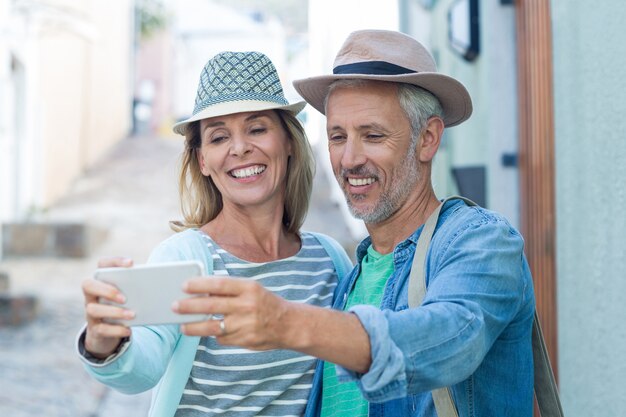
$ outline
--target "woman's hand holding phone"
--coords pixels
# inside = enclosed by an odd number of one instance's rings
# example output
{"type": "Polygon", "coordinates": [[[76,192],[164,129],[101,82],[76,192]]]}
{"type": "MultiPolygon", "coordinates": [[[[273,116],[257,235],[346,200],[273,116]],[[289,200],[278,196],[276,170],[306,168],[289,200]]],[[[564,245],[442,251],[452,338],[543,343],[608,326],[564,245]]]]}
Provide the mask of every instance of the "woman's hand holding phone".
{"type": "MultiPolygon", "coordinates": [[[[135,314],[131,311],[119,306],[106,303],[124,304],[126,300],[121,291],[113,285],[94,279],[88,279],[82,282],[82,289],[84,297],[87,326],[85,340],[85,349],[93,356],[99,358],[105,358],[111,355],[116,350],[123,338],[131,336],[131,329],[123,324],[112,324],[110,320],[125,320],[132,319],[135,314]]],[[[132,267],[134,261],[124,258],[109,258],[98,261],[98,268],[122,267],[132,267]]]]}

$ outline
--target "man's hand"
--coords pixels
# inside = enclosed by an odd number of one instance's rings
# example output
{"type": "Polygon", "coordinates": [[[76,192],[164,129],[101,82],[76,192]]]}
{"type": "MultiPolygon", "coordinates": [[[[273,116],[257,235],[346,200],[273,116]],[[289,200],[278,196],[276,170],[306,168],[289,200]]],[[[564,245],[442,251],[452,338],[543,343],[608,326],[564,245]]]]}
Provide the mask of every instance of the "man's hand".
{"type": "Polygon", "coordinates": [[[266,350],[286,347],[286,328],[281,325],[285,320],[291,307],[290,303],[270,292],[254,281],[233,278],[207,277],[187,281],[184,290],[191,295],[197,296],[175,302],[174,311],[183,314],[191,314],[195,313],[221,315],[224,324],[220,325],[220,320],[210,320],[182,325],[183,334],[198,336],[215,336],[220,344],[239,346],[255,350],[266,350]]]}
{"type": "Polygon", "coordinates": [[[173,307],[174,311],[183,314],[207,314],[222,315],[224,320],[210,320],[182,325],[182,332],[187,335],[202,336],[215,336],[220,344],[237,346],[253,350],[290,349],[335,363],[357,372],[364,373],[368,371],[371,361],[369,337],[356,315],[301,303],[289,302],[265,289],[260,284],[249,280],[219,277],[206,277],[187,281],[183,290],[196,297],[179,300],[173,307]]]}

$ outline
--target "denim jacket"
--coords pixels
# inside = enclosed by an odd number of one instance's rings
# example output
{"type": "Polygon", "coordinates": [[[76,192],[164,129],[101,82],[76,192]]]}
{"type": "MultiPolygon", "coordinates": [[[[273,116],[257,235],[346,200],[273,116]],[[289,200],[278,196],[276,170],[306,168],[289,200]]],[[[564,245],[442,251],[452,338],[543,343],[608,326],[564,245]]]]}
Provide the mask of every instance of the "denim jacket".
{"type": "MultiPolygon", "coordinates": [[[[460,417],[484,416],[531,417],[533,410],[533,369],[531,332],[535,303],[531,275],[523,251],[523,238],[501,215],[479,207],[468,207],[460,200],[452,200],[444,205],[426,257],[427,293],[420,308],[408,309],[408,279],[415,249],[422,227],[394,248],[394,272],[388,279],[380,308],[361,305],[350,309],[361,321],[370,338],[372,362],[368,373],[358,374],[337,366],[339,380],[355,380],[365,399],[369,401],[369,416],[436,416],[430,390],[449,385],[460,417]]],[[[360,263],[371,243],[367,237],[357,248],[357,266],[338,286],[335,295],[334,308],[343,309],[360,271],[360,263]]],[[[320,409],[323,362],[317,368],[307,416],[318,416],[320,409]]]]}

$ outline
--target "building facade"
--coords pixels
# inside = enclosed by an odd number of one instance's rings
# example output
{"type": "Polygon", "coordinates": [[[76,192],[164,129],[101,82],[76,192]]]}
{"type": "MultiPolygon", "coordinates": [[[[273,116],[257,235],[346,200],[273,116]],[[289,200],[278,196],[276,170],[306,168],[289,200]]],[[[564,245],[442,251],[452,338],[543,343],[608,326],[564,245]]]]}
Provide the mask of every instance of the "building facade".
{"type": "MultiPolygon", "coordinates": [[[[460,79],[468,88],[474,100],[474,114],[468,122],[447,132],[434,186],[442,196],[456,192],[483,195],[486,207],[505,213],[523,232],[534,278],[538,304],[554,367],[557,371],[566,416],[621,416],[626,406],[626,392],[607,388],[624,385],[626,361],[620,355],[626,336],[626,327],[621,324],[626,308],[618,299],[625,291],[626,283],[621,277],[626,269],[626,218],[620,210],[624,203],[626,141],[623,140],[626,84],[623,68],[626,63],[626,30],[622,22],[626,16],[626,4],[618,2],[551,1],[401,0],[402,30],[418,38],[433,50],[440,70],[460,79]],[[477,27],[478,48],[471,60],[459,52],[459,31],[464,35],[473,24],[477,27]],[[478,7],[477,16],[467,13],[470,22],[458,22],[458,7],[478,7]],[[478,168],[483,175],[463,184],[464,167],[478,168]]],[[[460,43],[465,47],[471,46],[470,33],[460,43]]]]}
{"type": "Polygon", "coordinates": [[[35,219],[64,194],[75,178],[94,162],[115,143],[126,136],[130,130],[132,100],[131,85],[134,27],[133,2],[107,2],[103,0],[93,0],[77,2],[60,0],[41,2],[0,0],[0,223],[35,219]]]}

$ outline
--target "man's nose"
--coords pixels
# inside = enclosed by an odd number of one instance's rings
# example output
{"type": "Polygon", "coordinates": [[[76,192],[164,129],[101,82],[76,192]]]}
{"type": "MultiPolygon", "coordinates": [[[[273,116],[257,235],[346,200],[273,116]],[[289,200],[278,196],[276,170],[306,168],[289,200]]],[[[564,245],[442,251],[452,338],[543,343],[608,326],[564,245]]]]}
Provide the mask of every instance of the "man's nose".
{"type": "Polygon", "coordinates": [[[345,169],[351,169],[365,164],[367,158],[366,158],[363,147],[361,142],[353,139],[348,139],[345,144],[341,160],[342,167],[345,169]]]}

